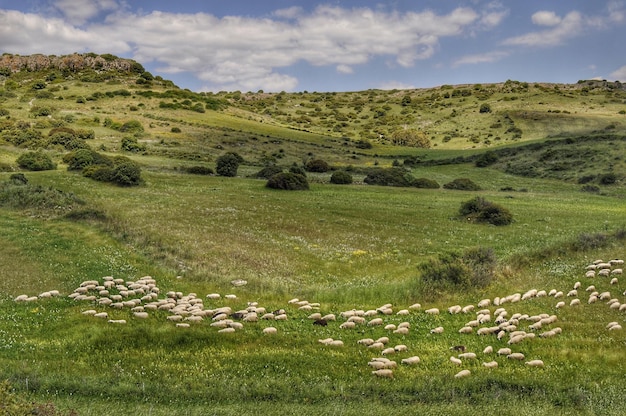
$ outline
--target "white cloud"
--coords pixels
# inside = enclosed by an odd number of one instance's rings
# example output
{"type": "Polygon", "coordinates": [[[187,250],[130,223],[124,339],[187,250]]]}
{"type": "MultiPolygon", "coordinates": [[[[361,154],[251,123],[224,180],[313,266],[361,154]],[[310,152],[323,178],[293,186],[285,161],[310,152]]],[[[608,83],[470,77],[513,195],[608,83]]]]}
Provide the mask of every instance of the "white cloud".
{"type": "Polygon", "coordinates": [[[345,74],[353,74],[354,72],[353,68],[347,65],[341,64],[339,65],[338,65],[336,69],[338,73],[345,74]]]}
{"type": "Polygon", "coordinates": [[[626,65],[625,65],[610,74],[611,79],[615,80],[619,80],[621,82],[626,82],[626,65]]]}
{"type": "Polygon", "coordinates": [[[388,81],[381,83],[378,87],[379,89],[384,90],[405,90],[413,89],[417,88],[413,85],[400,82],[396,81],[388,81]]]}
{"type": "Polygon", "coordinates": [[[516,37],[509,38],[501,42],[505,45],[532,46],[554,46],[561,45],[566,40],[573,37],[581,35],[585,26],[585,19],[578,11],[572,11],[567,14],[560,22],[551,28],[543,31],[535,32],[531,32],[527,34],[516,37]]]}
{"type": "Polygon", "coordinates": [[[102,53],[124,54],[144,63],[156,62],[164,73],[190,72],[204,82],[207,89],[272,90],[291,90],[297,86],[297,78],[279,73],[282,69],[301,61],[316,66],[333,66],[341,73],[350,73],[354,65],[364,64],[378,57],[394,60],[401,67],[411,67],[416,61],[430,58],[436,54],[441,38],[463,36],[478,27],[500,24],[503,14],[482,15],[470,8],[457,8],[443,15],[431,11],[399,13],[367,8],[346,8],[322,5],[308,13],[297,7],[275,11],[272,18],[218,17],[204,13],[186,14],[155,11],[147,14],[129,13],[123,1],[109,0],[56,0],[53,5],[65,15],[65,20],[0,9],[0,50],[12,53],[39,53],[58,54],[87,51],[102,53]],[[110,14],[100,24],[89,20],[106,12],[110,14]]]}
{"type": "Polygon", "coordinates": [[[540,11],[533,14],[531,18],[533,23],[537,25],[544,26],[555,26],[561,23],[562,19],[553,12],[551,11],[540,11]]]}
{"type": "Polygon", "coordinates": [[[510,53],[505,51],[495,51],[482,54],[467,55],[460,58],[453,63],[453,67],[467,64],[471,64],[492,63],[500,60],[510,55],[510,53]]]}
{"type": "Polygon", "coordinates": [[[120,7],[116,0],[56,0],[54,3],[54,7],[60,11],[71,24],[81,25],[85,23],[90,19],[102,12],[107,12],[114,11],[120,8],[120,7]]]}

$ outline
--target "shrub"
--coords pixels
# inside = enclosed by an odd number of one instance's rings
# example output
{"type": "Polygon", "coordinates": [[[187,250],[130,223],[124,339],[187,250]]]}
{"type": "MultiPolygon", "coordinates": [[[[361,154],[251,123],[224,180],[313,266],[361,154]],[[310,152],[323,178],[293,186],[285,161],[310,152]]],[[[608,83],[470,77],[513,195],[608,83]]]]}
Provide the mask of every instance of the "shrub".
{"type": "Polygon", "coordinates": [[[140,133],[144,131],[144,129],[142,125],[139,121],[133,120],[129,120],[131,121],[126,122],[119,127],[119,131],[121,132],[130,133],[140,133]]]}
{"type": "Polygon", "coordinates": [[[458,178],[442,186],[446,189],[454,190],[477,191],[481,189],[481,188],[471,180],[467,178],[458,178]]]}
{"type": "Polygon", "coordinates": [[[289,172],[300,175],[306,177],[306,172],[304,168],[300,166],[299,166],[294,163],[289,169],[289,172]]]}
{"type": "Polygon", "coordinates": [[[112,171],[111,179],[110,181],[118,185],[123,186],[133,186],[141,184],[141,170],[138,164],[129,160],[121,163],[116,164],[112,171]]]}
{"type": "Polygon", "coordinates": [[[498,226],[505,225],[509,225],[513,220],[512,214],[505,208],[499,205],[486,200],[482,197],[476,197],[461,204],[459,211],[460,216],[474,222],[483,222],[498,226]]]}
{"type": "Polygon", "coordinates": [[[323,160],[319,159],[312,159],[307,162],[305,166],[305,169],[310,172],[314,172],[323,173],[328,171],[331,170],[331,169],[328,163],[323,160]]]}
{"type": "Polygon", "coordinates": [[[616,183],[617,179],[617,177],[615,173],[607,173],[600,175],[598,178],[598,182],[602,185],[611,185],[616,183]]]}
{"type": "Polygon", "coordinates": [[[236,154],[232,153],[227,153],[217,158],[216,163],[216,173],[221,176],[229,177],[233,177],[237,176],[237,173],[240,162],[240,158],[236,154]]]}
{"type": "Polygon", "coordinates": [[[196,165],[197,166],[192,166],[184,168],[184,171],[190,174],[205,175],[210,175],[214,174],[214,170],[209,167],[196,165]]]}
{"type": "Polygon", "coordinates": [[[439,183],[434,180],[426,178],[417,178],[410,184],[414,187],[419,188],[432,189],[436,189],[440,188],[440,187],[439,183]]]}
{"type": "Polygon", "coordinates": [[[471,248],[462,253],[445,253],[438,255],[439,256],[417,266],[421,273],[421,280],[423,285],[429,290],[436,292],[459,290],[464,290],[472,288],[483,288],[489,285],[495,274],[495,270],[497,263],[493,249],[478,247],[476,248],[471,248]]]}
{"type": "Polygon", "coordinates": [[[355,147],[359,148],[360,149],[371,149],[373,146],[369,141],[362,139],[358,141],[357,141],[355,145],[355,147]]]}
{"type": "Polygon", "coordinates": [[[491,109],[490,105],[486,103],[485,103],[481,105],[479,111],[481,113],[491,113],[492,110],[491,109]]]}
{"type": "Polygon", "coordinates": [[[30,112],[33,116],[38,117],[46,117],[51,115],[52,113],[52,109],[48,107],[37,106],[33,106],[30,110],[30,112]]]}
{"type": "Polygon", "coordinates": [[[414,179],[407,171],[401,168],[376,168],[374,169],[370,169],[364,179],[364,182],[370,185],[392,186],[403,187],[411,186],[414,179]]]}
{"type": "Polygon", "coordinates": [[[172,133],[181,133],[181,129],[178,127],[172,127],[171,130],[172,133]]]}
{"type": "Polygon", "coordinates": [[[284,170],[280,167],[275,165],[271,165],[264,168],[254,174],[254,177],[259,178],[268,179],[275,175],[276,174],[280,173],[284,170]]]}
{"type": "Polygon", "coordinates": [[[138,142],[137,138],[133,137],[125,137],[122,139],[121,146],[121,150],[136,153],[143,152],[147,149],[145,145],[138,142]]]}
{"type": "Polygon", "coordinates": [[[64,156],[63,161],[65,163],[68,165],[68,170],[82,170],[88,166],[92,165],[94,162],[94,158],[93,154],[94,152],[88,149],[79,149],[64,156]]]}
{"type": "Polygon", "coordinates": [[[56,164],[52,160],[49,155],[41,151],[35,152],[26,152],[19,156],[16,162],[20,168],[25,169],[32,171],[37,171],[52,170],[56,169],[56,164]]]}
{"type": "Polygon", "coordinates": [[[475,162],[475,166],[478,167],[486,167],[491,165],[497,162],[498,161],[498,157],[495,152],[491,151],[488,151],[483,154],[479,156],[477,160],[475,162]]]}
{"type": "Polygon", "coordinates": [[[274,189],[289,190],[309,190],[309,185],[306,176],[301,175],[290,172],[281,172],[271,177],[266,184],[266,187],[274,189]]]}
{"type": "Polygon", "coordinates": [[[336,171],[331,175],[330,182],[334,184],[352,184],[353,182],[353,176],[348,173],[344,171],[336,171]]]}
{"type": "Polygon", "coordinates": [[[83,169],[82,175],[86,177],[97,181],[104,182],[111,182],[113,177],[113,171],[112,167],[104,165],[91,165],[83,169]]]}
{"type": "MultiPolygon", "coordinates": [[[[17,209],[33,209],[41,211],[47,211],[66,212],[78,206],[84,205],[86,203],[73,194],[52,188],[29,184],[25,177],[21,178],[16,176],[9,180],[0,184],[0,206],[17,209]]],[[[0,415],[2,408],[0,403],[0,415]]]]}

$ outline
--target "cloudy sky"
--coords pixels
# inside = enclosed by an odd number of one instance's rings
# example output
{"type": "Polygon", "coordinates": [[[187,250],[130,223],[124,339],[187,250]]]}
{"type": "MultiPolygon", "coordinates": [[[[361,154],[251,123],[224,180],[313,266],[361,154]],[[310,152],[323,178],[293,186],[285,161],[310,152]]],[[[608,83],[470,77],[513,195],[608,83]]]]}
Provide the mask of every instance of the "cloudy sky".
{"type": "Polygon", "coordinates": [[[174,81],[179,86],[196,91],[351,91],[375,88],[419,88],[450,84],[500,82],[508,79],[531,82],[551,82],[574,83],[581,79],[597,78],[626,81],[626,1],[610,0],[484,0],[327,0],[0,0],[0,52],[24,55],[39,53],[60,55],[76,52],[108,53],[137,60],[152,73],[174,81]]]}

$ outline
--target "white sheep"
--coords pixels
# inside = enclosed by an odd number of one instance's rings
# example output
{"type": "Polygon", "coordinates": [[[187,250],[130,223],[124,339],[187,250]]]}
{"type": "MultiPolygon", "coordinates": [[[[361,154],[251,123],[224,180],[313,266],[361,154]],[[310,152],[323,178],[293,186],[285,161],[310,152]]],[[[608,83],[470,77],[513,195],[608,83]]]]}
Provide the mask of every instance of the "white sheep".
{"type": "Polygon", "coordinates": [[[532,360],[525,363],[527,366],[534,367],[544,367],[544,363],[542,360],[536,359],[534,360],[532,360]]]}
{"type": "Polygon", "coordinates": [[[477,357],[477,355],[475,353],[471,352],[465,352],[467,353],[462,353],[458,355],[459,358],[464,359],[476,359],[477,357]]]}
{"type": "Polygon", "coordinates": [[[376,318],[374,319],[373,319],[368,322],[367,321],[367,326],[379,326],[383,324],[383,322],[382,318],[376,318]]]}
{"type": "Polygon", "coordinates": [[[147,319],[149,315],[148,314],[147,312],[142,311],[138,311],[133,313],[134,317],[138,318],[139,319],[147,319]]]}
{"type": "Polygon", "coordinates": [[[333,338],[326,338],[324,339],[319,339],[318,342],[324,345],[329,345],[333,340],[333,338]]]}
{"type": "Polygon", "coordinates": [[[484,354],[489,354],[493,353],[493,348],[492,346],[488,346],[484,348],[483,353],[484,354]]]}
{"type": "Polygon", "coordinates": [[[618,279],[614,277],[614,278],[611,279],[610,284],[613,285],[617,284],[618,283],[618,279]]]}
{"type": "Polygon", "coordinates": [[[395,346],[394,349],[396,352],[404,352],[408,351],[408,347],[406,345],[402,344],[399,344],[395,346]]]}
{"type": "Polygon", "coordinates": [[[390,347],[391,348],[386,348],[381,351],[382,355],[386,355],[395,353],[397,351],[394,348],[390,347]]]}
{"type": "Polygon", "coordinates": [[[333,347],[343,347],[344,345],[343,341],[339,340],[332,340],[329,345],[333,347]]]}
{"type": "Polygon", "coordinates": [[[401,316],[406,316],[410,314],[409,310],[405,309],[401,309],[403,310],[400,310],[395,314],[401,316]]]}
{"type": "Polygon", "coordinates": [[[524,360],[525,357],[524,354],[520,353],[512,353],[508,355],[507,356],[508,359],[519,360],[524,360]]]}
{"type": "Polygon", "coordinates": [[[352,329],[356,327],[356,324],[353,322],[349,321],[343,323],[338,327],[341,329],[352,329]]]}
{"type": "Polygon", "coordinates": [[[217,331],[219,333],[232,333],[236,332],[236,329],[231,327],[226,327],[228,328],[224,328],[217,331]]]}
{"type": "Polygon", "coordinates": [[[407,327],[401,327],[394,330],[393,331],[394,334],[407,335],[409,332],[409,328],[407,327]]]}
{"type": "Polygon", "coordinates": [[[473,328],[470,326],[465,326],[461,328],[460,328],[458,332],[461,334],[469,334],[473,332],[473,328]]]}
{"type": "Polygon", "coordinates": [[[118,324],[126,324],[127,322],[126,320],[122,319],[115,320],[111,319],[107,321],[109,322],[107,323],[118,324]]]}
{"type": "Polygon", "coordinates": [[[369,338],[364,338],[366,339],[361,339],[357,341],[357,344],[366,345],[364,346],[369,346],[373,344],[374,344],[375,341],[373,339],[369,338]]]}
{"type": "Polygon", "coordinates": [[[440,334],[444,332],[444,328],[440,326],[430,330],[430,333],[436,334],[440,334]]]}
{"type": "Polygon", "coordinates": [[[434,315],[438,315],[440,312],[438,308],[432,308],[425,310],[426,315],[427,314],[434,315]]]}
{"type": "Polygon", "coordinates": [[[572,299],[570,303],[570,306],[576,306],[581,304],[580,299],[576,298],[578,299],[572,299]]]}
{"type": "Polygon", "coordinates": [[[176,323],[176,327],[179,328],[189,328],[190,326],[190,324],[188,323],[176,323]]]}
{"type": "Polygon", "coordinates": [[[277,328],[273,327],[267,327],[263,329],[262,333],[267,335],[268,334],[276,334],[277,332],[277,328]]]}
{"type": "Polygon", "coordinates": [[[414,365],[420,363],[420,358],[417,356],[413,356],[401,360],[402,365],[403,364],[410,365],[414,365]]]}
{"type": "Polygon", "coordinates": [[[451,314],[457,314],[461,312],[462,311],[462,307],[459,305],[455,305],[448,308],[448,312],[451,314]]]}
{"type": "Polygon", "coordinates": [[[510,348],[500,348],[497,352],[498,355],[508,355],[512,352],[510,348]]]}
{"type": "Polygon", "coordinates": [[[94,317],[104,319],[108,319],[108,313],[106,312],[101,312],[99,313],[93,314],[94,317]]]}
{"type": "Polygon", "coordinates": [[[379,370],[372,371],[372,374],[376,375],[376,376],[384,378],[387,378],[394,379],[393,372],[391,369],[381,369],[379,370]]]}
{"type": "Polygon", "coordinates": [[[490,362],[483,362],[482,365],[487,368],[491,369],[496,368],[498,367],[498,363],[496,361],[492,361],[490,362]]]}
{"type": "Polygon", "coordinates": [[[412,310],[416,310],[421,309],[421,304],[417,303],[415,303],[410,306],[409,307],[408,309],[412,310]]]}
{"type": "Polygon", "coordinates": [[[462,362],[459,358],[452,356],[450,358],[450,362],[451,362],[456,365],[461,365],[462,363],[462,362]]]}
{"type": "Polygon", "coordinates": [[[462,378],[470,376],[471,374],[470,370],[465,369],[457,373],[454,377],[457,378],[462,378]]]}

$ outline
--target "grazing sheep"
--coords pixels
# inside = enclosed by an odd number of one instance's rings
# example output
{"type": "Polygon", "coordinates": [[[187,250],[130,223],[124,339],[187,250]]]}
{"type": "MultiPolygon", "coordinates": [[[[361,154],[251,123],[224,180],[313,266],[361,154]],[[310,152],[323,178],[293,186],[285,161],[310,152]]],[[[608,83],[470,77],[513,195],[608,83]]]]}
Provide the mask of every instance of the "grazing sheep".
{"type": "Polygon", "coordinates": [[[448,312],[451,314],[457,314],[461,312],[462,311],[462,307],[459,305],[455,305],[448,308],[448,312]]]}
{"type": "Polygon", "coordinates": [[[488,346],[483,350],[483,354],[489,354],[493,353],[493,348],[492,346],[488,346]]]}
{"type": "Polygon", "coordinates": [[[581,286],[581,282],[579,281],[578,281],[574,284],[573,289],[574,289],[578,290],[581,286]]]}
{"type": "Polygon", "coordinates": [[[400,327],[402,328],[398,328],[393,331],[394,334],[407,335],[409,332],[409,328],[405,327],[400,327]]]}
{"type": "Polygon", "coordinates": [[[395,324],[389,324],[385,326],[384,329],[390,331],[396,330],[397,328],[395,324]]]}
{"type": "Polygon", "coordinates": [[[451,355],[450,360],[451,362],[456,365],[461,365],[462,363],[462,361],[456,357],[452,356],[451,355]]]}
{"type": "Polygon", "coordinates": [[[542,360],[536,359],[537,360],[532,360],[525,363],[527,366],[534,367],[544,367],[544,363],[542,360]]]}
{"type": "Polygon", "coordinates": [[[324,339],[319,339],[318,342],[324,345],[329,345],[333,340],[333,338],[326,338],[324,339]]]}
{"type": "Polygon", "coordinates": [[[454,377],[457,378],[462,378],[470,376],[471,374],[470,370],[465,369],[457,373],[454,377]]]}
{"type": "Polygon", "coordinates": [[[611,295],[610,292],[606,291],[601,293],[598,298],[600,300],[609,300],[611,299],[611,295]]]}
{"type": "Polygon", "coordinates": [[[339,327],[341,329],[352,329],[356,327],[356,325],[354,322],[350,321],[342,323],[339,327]]]}
{"type": "Polygon", "coordinates": [[[410,314],[409,310],[405,309],[401,309],[403,310],[400,310],[395,314],[401,316],[405,316],[410,314]]]}
{"type": "Polygon", "coordinates": [[[390,347],[391,348],[385,348],[382,352],[381,351],[382,355],[386,355],[395,353],[396,351],[395,349],[390,347]]]}
{"type": "Polygon", "coordinates": [[[414,365],[420,363],[420,358],[417,356],[413,356],[401,360],[402,365],[403,364],[410,365],[414,365]]]}
{"type": "Polygon", "coordinates": [[[308,319],[313,320],[321,320],[322,318],[322,317],[321,313],[314,313],[310,315],[309,314],[308,319]]]}
{"type": "Polygon", "coordinates": [[[591,278],[595,277],[596,272],[594,271],[596,270],[588,270],[587,272],[586,270],[585,277],[587,278],[591,278]]]}
{"type": "Polygon", "coordinates": [[[190,326],[190,324],[186,323],[176,323],[176,327],[179,328],[189,328],[190,326]]]}
{"type": "Polygon", "coordinates": [[[127,322],[127,321],[123,319],[114,320],[110,319],[112,320],[108,320],[108,323],[117,324],[126,324],[127,322]]]}
{"type": "Polygon", "coordinates": [[[326,320],[322,319],[317,319],[313,321],[313,325],[322,326],[327,326],[328,324],[326,320]]]}
{"type": "Polygon", "coordinates": [[[379,370],[372,371],[372,375],[373,374],[378,377],[394,379],[393,372],[391,369],[381,369],[379,370]]]}
{"type": "Polygon", "coordinates": [[[430,333],[436,334],[440,334],[444,332],[444,328],[440,326],[430,330],[430,333]]]}
{"type": "Polygon", "coordinates": [[[288,319],[287,315],[283,313],[284,314],[281,314],[275,315],[274,320],[278,320],[276,321],[282,320],[286,320],[288,319]]]}
{"type": "Polygon", "coordinates": [[[610,273],[612,275],[621,275],[623,273],[623,269],[621,268],[615,268],[617,269],[613,269],[610,273]]]}
{"type": "Polygon", "coordinates": [[[347,322],[352,322],[356,324],[364,324],[366,323],[366,319],[364,317],[360,316],[353,316],[349,318],[347,322]]]}
{"type": "Polygon", "coordinates": [[[265,334],[275,334],[277,333],[277,329],[274,327],[267,327],[263,329],[262,333],[265,334]]]}
{"type": "Polygon", "coordinates": [[[384,349],[385,345],[384,343],[380,342],[375,342],[369,345],[368,344],[368,348],[375,349],[384,349]]]}
{"type": "Polygon", "coordinates": [[[106,312],[101,312],[99,313],[93,314],[94,317],[104,319],[108,319],[108,313],[106,312]]]}
{"type": "Polygon", "coordinates": [[[376,340],[376,342],[381,342],[379,343],[387,344],[389,342],[389,338],[385,336],[383,337],[381,337],[376,340]]]}
{"type": "Polygon", "coordinates": [[[344,346],[344,345],[343,341],[339,340],[332,340],[329,345],[333,347],[340,347],[344,346]]]}
{"type": "Polygon", "coordinates": [[[489,299],[483,299],[478,303],[478,307],[481,308],[485,308],[489,306],[490,306],[491,300],[489,299]]]}
{"type": "Polygon", "coordinates": [[[321,319],[323,319],[325,321],[336,321],[336,316],[333,314],[326,314],[328,315],[324,315],[321,319]]]}
{"type": "Polygon", "coordinates": [[[460,328],[458,332],[462,334],[469,334],[473,332],[473,328],[469,326],[465,326],[465,327],[460,328]]]}
{"type": "Polygon", "coordinates": [[[588,286],[585,290],[587,292],[591,292],[596,291],[596,287],[593,285],[588,286]]]}
{"type": "Polygon", "coordinates": [[[492,361],[490,362],[483,362],[482,365],[487,368],[491,369],[496,368],[498,367],[498,363],[496,361],[492,361]]]}
{"type": "Polygon", "coordinates": [[[228,328],[221,329],[216,332],[220,333],[232,333],[236,332],[236,329],[231,327],[226,327],[228,328]]]}
{"type": "Polygon", "coordinates": [[[408,309],[413,310],[421,309],[421,304],[417,303],[410,305],[408,309]]]}
{"type": "Polygon", "coordinates": [[[139,319],[147,319],[149,315],[148,314],[147,312],[142,311],[138,311],[133,313],[134,317],[138,318],[139,319]]]}
{"type": "Polygon", "coordinates": [[[618,279],[616,278],[612,278],[610,282],[611,285],[614,285],[618,283],[618,279]]]}
{"type": "Polygon", "coordinates": [[[524,360],[525,357],[524,354],[520,353],[512,353],[508,355],[507,356],[508,359],[519,360],[524,360]]]}
{"type": "Polygon", "coordinates": [[[427,314],[434,315],[438,315],[440,312],[438,308],[432,308],[425,310],[426,315],[427,314]]]}
{"type": "Polygon", "coordinates": [[[366,339],[361,339],[357,341],[357,344],[366,345],[364,346],[369,346],[373,344],[374,344],[375,341],[373,339],[369,338],[364,338],[366,339]]]}
{"type": "Polygon", "coordinates": [[[379,326],[383,324],[383,322],[382,318],[376,318],[374,319],[373,319],[368,322],[367,321],[367,326],[379,326]]]}
{"type": "Polygon", "coordinates": [[[403,344],[399,344],[394,347],[394,350],[397,352],[404,352],[408,351],[408,347],[407,346],[403,344]]]}
{"type": "Polygon", "coordinates": [[[617,330],[621,330],[622,328],[622,326],[617,322],[611,322],[605,327],[610,331],[617,330]]]}
{"type": "Polygon", "coordinates": [[[570,306],[576,306],[581,304],[580,299],[574,299],[570,302],[570,306]]]}
{"type": "Polygon", "coordinates": [[[459,355],[458,357],[462,359],[476,359],[477,357],[477,355],[475,353],[471,352],[468,352],[460,354],[459,355]]]}
{"type": "Polygon", "coordinates": [[[387,363],[380,361],[371,361],[367,363],[369,364],[368,365],[376,370],[385,369],[387,368],[387,363]]]}
{"type": "Polygon", "coordinates": [[[499,355],[510,355],[511,353],[511,349],[509,348],[502,348],[497,351],[498,356],[499,355]]]}

